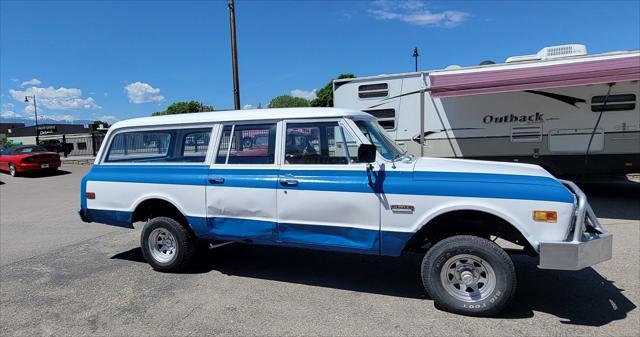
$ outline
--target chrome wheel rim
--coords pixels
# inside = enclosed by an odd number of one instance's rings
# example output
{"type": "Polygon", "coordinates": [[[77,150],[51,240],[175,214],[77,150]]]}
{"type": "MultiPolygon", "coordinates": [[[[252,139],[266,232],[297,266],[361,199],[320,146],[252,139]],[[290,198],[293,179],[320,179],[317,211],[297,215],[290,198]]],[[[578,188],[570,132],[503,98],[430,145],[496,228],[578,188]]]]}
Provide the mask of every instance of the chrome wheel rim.
{"type": "Polygon", "coordinates": [[[449,295],[461,301],[468,302],[476,302],[481,301],[489,297],[494,291],[496,284],[496,276],[494,270],[488,262],[476,256],[467,254],[460,254],[452,257],[445,262],[440,274],[442,285],[449,295]]]}
{"type": "Polygon", "coordinates": [[[15,166],[11,165],[9,165],[9,169],[10,173],[11,176],[15,176],[16,171],[15,166]]]}
{"type": "Polygon", "coordinates": [[[150,234],[147,242],[149,250],[154,260],[161,263],[168,263],[174,260],[177,254],[177,241],[174,235],[165,228],[155,228],[150,234]]]}

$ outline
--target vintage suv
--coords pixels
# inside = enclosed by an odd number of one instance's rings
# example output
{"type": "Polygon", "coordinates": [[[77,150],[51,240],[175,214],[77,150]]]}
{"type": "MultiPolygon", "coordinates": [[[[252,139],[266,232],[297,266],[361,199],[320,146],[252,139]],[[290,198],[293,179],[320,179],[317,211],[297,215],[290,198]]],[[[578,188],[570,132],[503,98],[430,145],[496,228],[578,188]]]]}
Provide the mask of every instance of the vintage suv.
{"type": "Polygon", "coordinates": [[[178,271],[192,259],[200,243],[215,240],[309,248],[378,255],[397,256],[406,251],[424,252],[421,274],[427,292],[441,308],[463,314],[484,316],[493,314],[505,307],[515,292],[516,276],[510,255],[494,241],[499,238],[523,247],[523,251],[539,258],[539,268],[577,270],[612,258],[612,236],[602,228],[580,189],[571,182],[558,180],[537,165],[452,159],[421,158],[405,155],[388,138],[372,116],[360,111],[326,108],[291,108],[197,113],[132,119],[115,123],[108,132],[92,168],[82,180],[80,217],[85,221],[132,228],[133,223],[143,221],[141,244],[143,255],[155,270],[178,271]]]}

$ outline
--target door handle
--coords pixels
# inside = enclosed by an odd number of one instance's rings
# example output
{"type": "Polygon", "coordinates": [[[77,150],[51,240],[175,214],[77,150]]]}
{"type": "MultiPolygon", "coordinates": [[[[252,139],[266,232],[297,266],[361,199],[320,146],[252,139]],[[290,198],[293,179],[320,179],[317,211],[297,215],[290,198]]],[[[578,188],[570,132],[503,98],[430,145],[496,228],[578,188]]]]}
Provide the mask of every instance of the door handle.
{"type": "Polygon", "coordinates": [[[290,179],[281,179],[280,182],[281,185],[286,186],[297,186],[298,184],[298,180],[290,179]]]}
{"type": "Polygon", "coordinates": [[[211,178],[208,180],[210,184],[223,184],[225,180],[224,178],[220,177],[214,177],[216,178],[211,178]]]}

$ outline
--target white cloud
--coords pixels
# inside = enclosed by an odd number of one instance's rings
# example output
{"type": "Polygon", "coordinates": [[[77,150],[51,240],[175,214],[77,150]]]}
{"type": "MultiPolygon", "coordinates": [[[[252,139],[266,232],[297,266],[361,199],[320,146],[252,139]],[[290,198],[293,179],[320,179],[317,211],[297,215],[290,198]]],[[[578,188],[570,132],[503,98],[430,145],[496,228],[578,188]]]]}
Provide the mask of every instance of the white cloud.
{"type": "Polygon", "coordinates": [[[315,99],[316,97],[316,90],[307,91],[299,89],[295,89],[290,92],[291,96],[296,97],[303,98],[309,100],[315,99]]]}
{"type": "MultiPolygon", "coordinates": [[[[64,121],[71,122],[77,119],[76,118],[76,117],[72,115],[66,114],[47,114],[45,115],[39,115],[38,118],[40,120],[64,121]]],[[[30,116],[29,119],[34,119],[34,116],[30,116]]]]}
{"type": "Polygon", "coordinates": [[[449,10],[441,12],[434,12],[427,10],[427,4],[423,1],[375,1],[374,8],[367,10],[373,17],[379,20],[396,20],[419,26],[429,26],[454,27],[460,24],[468,18],[470,14],[466,12],[449,10]]]}
{"type": "Polygon", "coordinates": [[[24,111],[29,114],[32,115],[35,113],[35,107],[32,105],[27,105],[24,107],[24,111]]]}
{"type": "Polygon", "coordinates": [[[127,85],[124,88],[129,98],[129,102],[134,104],[138,104],[152,102],[159,102],[164,101],[165,97],[159,94],[161,89],[155,88],[148,84],[143,82],[135,82],[127,85]]]}
{"type": "Polygon", "coordinates": [[[36,86],[41,84],[41,81],[36,78],[33,78],[33,79],[25,81],[22,82],[21,85],[23,87],[27,86],[32,85],[36,86]]]}
{"type": "Polygon", "coordinates": [[[0,117],[5,118],[12,118],[21,117],[23,116],[15,112],[14,111],[14,104],[10,103],[4,103],[6,104],[2,104],[0,111],[0,117]]]}
{"type": "Polygon", "coordinates": [[[1,111],[0,113],[0,117],[5,118],[11,118],[22,117],[21,115],[16,113],[13,111],[8,110],[6,111],[1,111]]]}
{"type": "MultiPolygon", "coordinates": [[[[83,98],[81,89],[75,88],[65,88],[63,87],[55,88],[51,86],[47,87],[36,87],[34,86],[24,90],[16,90],[10,89],[9,92],[14,99],[20,102],[24,102],[25,96],[36,96],[37,104],[40,107],[44,107],[55,110],[68,110],[91,109],[101,109],[92,97],[83,98]]],[[[25,111],[29,113],[33,113],[33,102],[25,103],[25,111]]]]}
{"type": "Polygon", "coordinates": [[[256,109],[254,108],[256,107],[251,104],[247,104],[243,106],[242,109],[245,110],[252,109],[256,109]]]}
{"type": "Polygon", "coordinates": [[[96,118],[98,120],[99,120],[110,123],[111,124],[116,122],[120,120],[116,116],[110,115],[104,115],[96,118]]]}

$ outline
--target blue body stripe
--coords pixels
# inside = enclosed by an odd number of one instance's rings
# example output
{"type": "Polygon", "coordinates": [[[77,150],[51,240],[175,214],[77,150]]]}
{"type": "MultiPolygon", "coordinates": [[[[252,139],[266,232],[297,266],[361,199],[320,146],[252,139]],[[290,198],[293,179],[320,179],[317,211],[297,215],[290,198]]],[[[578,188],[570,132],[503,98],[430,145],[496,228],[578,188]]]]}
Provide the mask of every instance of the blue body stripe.
{"type": "MultiPolygon", "coordinates": [[[[188,216],[187,220],[195,233],[200,238],[285,246],[331,250],[369,254],[396,256],[400,255],[407,240],[409,240],[413,233],[393,232],[345,227],[295,224],[288,223],[280,224],[275,222],[229,218],[208,218],[188,216]]],[[[131,223],[132,213],[125,211],[86,209],[85,214],[91,221],[120,227],[133,228],[131,223]]]]}
{"type": "Polygon", "coordinates": [[[309,244],[338,247],[351,249],[371,251],[377,252],[379,248],[379,230],[375,230],[345,227],[329,226],[306,225],[289,223],[278,223],[279,235],[279,240],[283,242],[295,244],[309,244]]]}
{"type": "Polygon", "coordinates": [[[234,239],[276,240],[278,232],[277,223],[269,221],[251,220],[232,218],[207,218],[207,228],[194,228],[194,232],[200,236],[204,237],[234,239]]]}
{"type": "Polygon", "coordinates": [[[290,174],[300,183],[294,189],[305,190],[368,193],[379,193],[440,196],[472,197],[549,201],[574,203],[574,195],[557,180],[547,177],[499,174],[442,172],[400,172],[376,171],[373,180],[376,186],[372,189],[369,185],[365,170],[315,170],[241,169],[210,169],[205,165],[164,165],[160,166],[146,165],[112,165],[104,166],[97,165],[84,177],[90,180],[168,184],[205,185],[209,176],[226,178],[222,186],[248,188],[278,188],[278,178],[290,174]]]}
{"type": "Polygon", "coordinates": [[[233,187],[266,188],[274,188],[274,182],[280,177],[290,175],[299,182],[294,189],[299,190],[345,192],[360,193],[378,193],[488,198],[553,201],[560,202],[573,203],[574,197],[572,193],[558,181],[552,178],[546,177],[500,174],[453,172],[402,172],[376,171],[372,179],[375,184],[373,190],[369,185],[366,171],[326,170],[291,170],[283,169],[255,170],[250,176],[245,170],[224,170],[216,169],[210,171],[212,175],[226,178],[224,186],[233,187]],[[262,177],[252,181],[251,175],[262,177]]]}
{"type": "Polygon", "coordinates": [[[92,181],[124,182],[141,183],[173,184],[184,185],[200,185],[204,186],[207,180],[209,172],[209,165],[94,165],[91,170],[87,173],[86,178],[92,181]]]}
{"type": "Polygon", "coordinates": [[[132,217],[132,213],[125,211],[108,210],[96,209],[88,209],[84,208],[85,216],[91,221],[106,224],[119,227],[131,228],[132,229],[134,228],[131,221],[132,217]]]}

